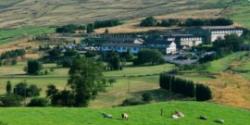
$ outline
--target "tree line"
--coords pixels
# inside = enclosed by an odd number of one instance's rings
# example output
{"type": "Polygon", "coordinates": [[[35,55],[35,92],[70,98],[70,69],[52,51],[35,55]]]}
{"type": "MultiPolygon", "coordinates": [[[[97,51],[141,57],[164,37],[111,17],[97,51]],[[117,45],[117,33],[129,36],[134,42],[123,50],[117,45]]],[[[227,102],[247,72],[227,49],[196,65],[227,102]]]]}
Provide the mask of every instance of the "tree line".
{"type": "Polygon", "coordinates": [[[205,101],[211,99],[212,99],[212,92],[208,86],[201,84],[197,84],[192,81],[186,80],[170,75],[166,73],[162,73],[160,76],[160,81],[159,79],[160,86],[161,88],[172,92],[177,93],[190,97],[195,97],[197,101],[205,101]]]}
{"type": "Polygon", "coordinates": [[[146,27],[157,26],[169,27],[172,26],[188,26],[186,27],[195,26],[228,26],[233,24],[233,21],[229,19],[224,18],[208,19],[197,19],[189,18],[184,20],[180,19],[166,19],[158,21],[158,20],[153,17],[147,17],[141,21],[140,26],[146,27]]]}
{"type": "Polygon", "coordinates": [[[95,31],[93,30],[100,28],[111,27],[119,25],[123,24],[122,23],[120,20],[116,19],[112,19],[108,20],[104,20],[100,21],[98,20],[92,23],[90,23],[86,25],[84,24],[85,25],[74,24],[70,24],[59,27],[56,28],[56,32],[59,33],[74,33],[79,30],[84,31],[88,32],[86,33],[91,33],[95,31]]]}

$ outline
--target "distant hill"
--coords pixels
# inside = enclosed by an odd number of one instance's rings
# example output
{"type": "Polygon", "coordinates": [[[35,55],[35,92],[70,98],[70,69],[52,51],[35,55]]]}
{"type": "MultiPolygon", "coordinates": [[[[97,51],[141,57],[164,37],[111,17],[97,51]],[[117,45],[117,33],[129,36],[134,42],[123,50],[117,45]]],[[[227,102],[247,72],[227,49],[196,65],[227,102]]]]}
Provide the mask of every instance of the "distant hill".
{"type": "Polygon", "coordinates": [[[107,109],[98,109],[72,108],[16,108],[0,109],[0,115],[1,113],[0,121],[1,121],[10,125],[219,125],[213,121],[220,118],[225,120],[225,125],[245,125],[246,123],[250,123],[250,118],[249,120],[250,113],[249,111],[235,108],[227,107],[209,103],[187,102],[167,102],[169,103],[164,103],[144,105],[140,106],[126,107],[107,109]],[[183,118],[178,120],[174,120],[169,117],[172,115],[170,114],[177,110],[183,112],[186,116],[183,118]],[[125,112],[129,114],[129,121],[121,120],[121,113],[125,112]],[[101,113],[108,113],[113,115],[113,119],[106,119],[102,117],[101,113]],[[200,115],[208,116],[208,120],[202,120],[198,119],[200,115]],[[160,115],[160,111],[162,107],[164,113],[162,117],[160,115]]]}
{"type": "MultiPolygon", "coordinates": [[[[85,23],[97,20],[101,20],[114,18],[125,19],[131,19],[143,17],[147,16],[166,15],[174,13],[190,11],[195,10],[217,10],[215,9],[223,10],[232,0],[173,0],[110,0],[0,0],[0,27],[9,27],[27,25],[58,25],[68,23],[85,23]]],[[[217,14],[221,14],[219,10],[217,14]]]]}

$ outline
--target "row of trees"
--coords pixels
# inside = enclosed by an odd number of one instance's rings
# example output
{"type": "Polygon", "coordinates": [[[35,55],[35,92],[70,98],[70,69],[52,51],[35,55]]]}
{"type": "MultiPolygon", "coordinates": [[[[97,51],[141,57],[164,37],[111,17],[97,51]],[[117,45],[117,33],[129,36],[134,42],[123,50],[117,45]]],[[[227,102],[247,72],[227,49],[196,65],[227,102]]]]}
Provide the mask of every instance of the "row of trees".
{"type": "Polygon", "coordinates": [[[0,57],[2,60],[5,59],[15,58],[19,57],[23,57],[25,54],[25,50],[23,49],[15,49],[17,50],[13,50],[2,53],[0,57]]]}
{"type": "Polygon", "coordinates": [[[194,82],[178,78],[174,76],[169,75],[166,73],[162,73],[160,76],[160,87],[163,89],[174,92],[174,93],[178,93],[189,97],[196,97],[196,100],[199,101],[204,101],[208,100],[212,98],[212,92],[209,87],[206,86],[202,84],[195,84],[194,82]]]}
{"type": "Polygon", "coordinates": [[[233,21],[229,19],[224,18],[210,19],[195,19],[189,18],[185,20],[177,19],[167,19],[159,21],[153,17],[148,17],[141,21],[140,26],[148,27],[151,26],[162,26],[166,27],[175,26],[225,26],[232,25],[233,23],[233,21]]]}
{"type": "MultiPolygon", "coordinates": [[[[27,85],[27,83],[26,82],[22,82],[17,84],[13,87],[10,81],[8,81],[6,87],[6,94],[0,97],[0,102],[1,102],[0,106],[6,106],[4,107],[15,106],[21,106],[24,101],[25,103],[27,98],[31,98],[39,96],[40,94],[41,89],[39,88],[35,85],[27,85]]],[[[32,102],[33,99],[32,98],[30,102],[32,102]]],[[[29,103],[28,105],[30,105],[29,103]]]]}
{"type": "Polygon", "coordinates": [[[94,23],[90,23],[86,25],[70,24],[66,25],[56,28],[56,32],[59,33],[75,33],[77,31],[86,31],[88,33],[94,32],[94,30],[98,28],[102,28],[116,26],[122,24],[120,21],[121,20],[115,19],[111,19],[111,20],[95,21],[94,23]]]}

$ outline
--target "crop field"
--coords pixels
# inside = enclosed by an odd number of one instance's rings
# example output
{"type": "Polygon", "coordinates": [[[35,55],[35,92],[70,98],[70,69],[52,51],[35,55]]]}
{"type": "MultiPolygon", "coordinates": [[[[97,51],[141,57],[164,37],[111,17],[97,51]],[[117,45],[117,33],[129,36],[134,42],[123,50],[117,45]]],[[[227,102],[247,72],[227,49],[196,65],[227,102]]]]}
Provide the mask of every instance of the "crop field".
{"type": "Polygon", "coordinates": [[[221,119],[225,120],[225,125],[244,125],[250,122],[249,115],[250,117],[250,112],[246,110],[224,106],[217,105],[217,104],[197,102],[183,101],[184,102],[175,101],[171,101],[166,103],[151,104],[138,106],[126,107],[111,108],[101,109],[79,108],[9,108],[5,109],[1,108],[0,111],[1,116],[0,121],[9,125],[59,125],[57,124],[64,125],[101,125],[99,124],[106,125],[164,125],[168,124],[175,125],[185,125],[190,124],[201,125],[218,125],[218,123],[213,122],[217,119],[221,119]],[[171,114],[177,110],[183,112],[185,115],[185,117],[178,120],[174,120],[170,118],[171,114]],[[122,112],[127,112],[129,115],[129,120],[122,120],[120,116],[122,112]],[[113,115],[113,119],[104,119],[101,113],[108,113],[113,115]],[[198,116],[203,115],[208,117],[208,120],[200,120],[198,116]],[[160,110],[163,109],[163,116],[160,116],[160,110]]]}

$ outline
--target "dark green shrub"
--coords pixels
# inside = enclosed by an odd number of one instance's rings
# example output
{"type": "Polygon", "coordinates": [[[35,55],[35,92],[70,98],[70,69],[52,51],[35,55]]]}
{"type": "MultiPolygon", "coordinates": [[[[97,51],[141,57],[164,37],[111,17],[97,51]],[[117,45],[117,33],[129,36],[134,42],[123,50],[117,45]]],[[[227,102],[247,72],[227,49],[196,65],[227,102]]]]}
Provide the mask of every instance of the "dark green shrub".
{"type": "Polygon", "coordinates": [[[5,95],[1,97],[0,98],[0,106],[4,107],[8,107],[21,106],[21,102],[23,101],[23,98],[20,96],[12,94],[7,94],[9,95],[5,95]]]}
{"type": "Polygon", "coordinates": [[[28,105],[30,107],[44,107],[48,106],[48,100],[45,98],[35,98],[31,99],[31,100],[28,105]]]}
{"type": "Polygon", "coordinates": [[[202,84],[197,84],[196,87],[196,100],[199,101],[206,101],[212,99],[212,92],[209,87],[202,84]]]}
{"type": "Polygon", "coordinates": [[[144,102],[142,100],[134,98],[130,99],[127,99],[123,101],[122,106],[126,106],[137,105],[144,104],[144,102]]]}
{"type": "Polygon", "coordinates": [[[142,100],[145,102],[149,102],[153,100],[153,96],[149,93],[144,93],[142,96],[142,100]]]}

